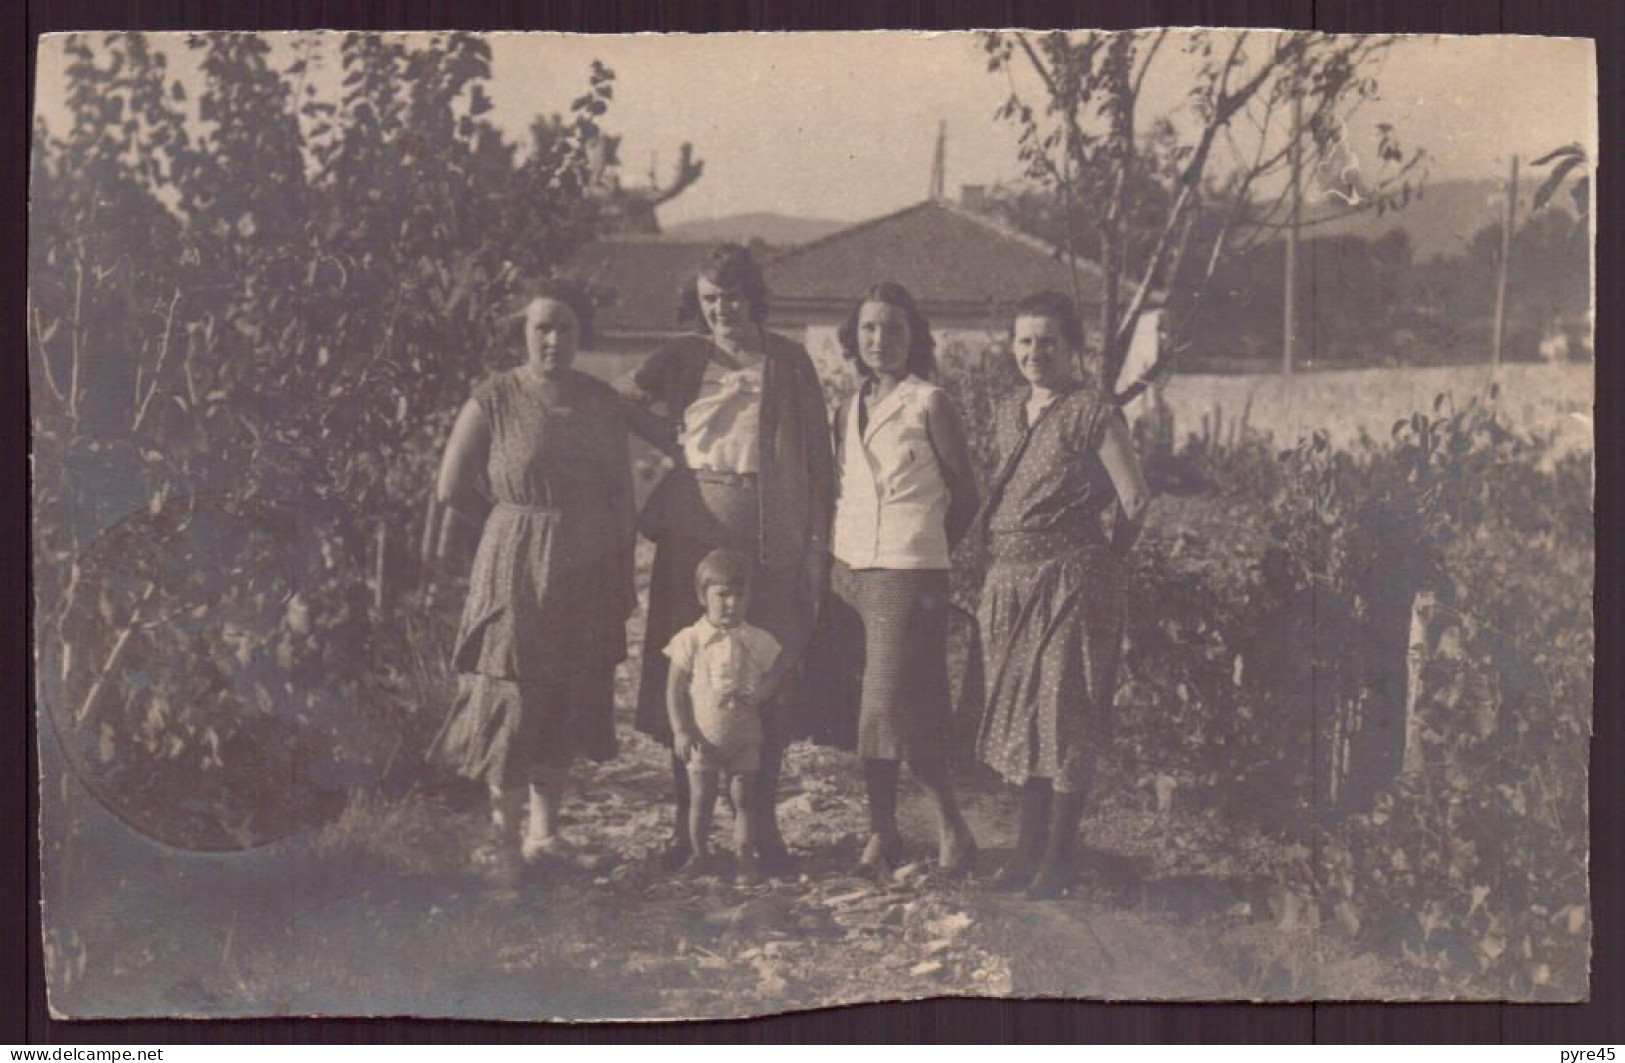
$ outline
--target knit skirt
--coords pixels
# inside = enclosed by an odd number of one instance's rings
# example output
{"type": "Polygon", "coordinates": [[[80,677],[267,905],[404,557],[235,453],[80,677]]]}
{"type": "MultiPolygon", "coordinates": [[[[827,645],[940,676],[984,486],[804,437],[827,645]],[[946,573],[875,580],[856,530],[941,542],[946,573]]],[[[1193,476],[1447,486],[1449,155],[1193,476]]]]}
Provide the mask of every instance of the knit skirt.
{"type": "Polygon", "coordinates": [[[949,574],[944,570],[853,569],[837,560],[832,568],[829,604],[808,661],[808,686],[817,700],[807,707],[813,717],[807,730],[813,740],[843,748],[854,748],[862,758],[926,764],[939,762],[947,756],[945,741],[951,732],[952,711],[947,665],[949,574]]]}

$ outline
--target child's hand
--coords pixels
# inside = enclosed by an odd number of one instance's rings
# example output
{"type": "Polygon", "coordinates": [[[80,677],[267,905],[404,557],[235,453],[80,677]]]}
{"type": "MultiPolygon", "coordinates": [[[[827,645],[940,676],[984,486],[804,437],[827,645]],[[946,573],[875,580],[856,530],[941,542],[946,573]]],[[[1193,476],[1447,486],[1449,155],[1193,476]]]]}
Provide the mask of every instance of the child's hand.
{"type": "Polygon", "coordinates": [[[696,731],[681,730],[674,734],[673,750],[678,759],[686,763],[692,760],[705,749],[709,747],[709,743],[696,731]]]}

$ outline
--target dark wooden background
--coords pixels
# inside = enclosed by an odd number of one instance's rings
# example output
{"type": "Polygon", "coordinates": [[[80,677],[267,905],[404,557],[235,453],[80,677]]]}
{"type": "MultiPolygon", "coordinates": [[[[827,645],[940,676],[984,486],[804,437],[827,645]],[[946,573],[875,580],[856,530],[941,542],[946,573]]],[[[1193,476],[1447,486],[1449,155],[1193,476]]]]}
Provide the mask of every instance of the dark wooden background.
{"type": "Polygon", "coordinates": [[[0,281],[4,286],[5,386],[0,389],[0,489],[10,504],[3,525],[9,606],[3,613],[4,740],[0,745],[0,1043],[590,1042],[1104,1041],[1109,1042],[1478,1042],[1600,1044],[1625,1042],[1625,974],[1621,968],[1625,890],[1620,856],[1625,833],[1625,736],[1619,645],[1622,574],[1611,533],[1620,526],[1621,286],[1621,195],[1613,148],[1625,143],[1620,126],[1625,5],[1609,0],[1127,0],[982,3],[767,2],[763,0],[461,0],[259,0],[32,0],[0,6],[5,31],[0,81],[9,95],[0,172],[8,197],[0,221],[0,281]],[[28,635],[27,377],[24,332],[27,161],[36,38],[40,33],[80,29],[547,29],[591,32],[1014,27],[1133,27],[1163,25],[1310,28],[1333,32],[1367,31],[1538,34],[1594,37],[1598,46],[1602,156],[1595,199],[1599,225],[1597,290],[1597,714],[1591,785],[1594,946],[1592,1001],[1584,1005],[1428,1004],[1176,1005],[944,1000],[847,1008],[737,1022],[579,1026],[389,1021],[288,1020],[221,1022],[57,1022],[47,1015],[40,948],[36,822],[37,791],[28,635]]]}

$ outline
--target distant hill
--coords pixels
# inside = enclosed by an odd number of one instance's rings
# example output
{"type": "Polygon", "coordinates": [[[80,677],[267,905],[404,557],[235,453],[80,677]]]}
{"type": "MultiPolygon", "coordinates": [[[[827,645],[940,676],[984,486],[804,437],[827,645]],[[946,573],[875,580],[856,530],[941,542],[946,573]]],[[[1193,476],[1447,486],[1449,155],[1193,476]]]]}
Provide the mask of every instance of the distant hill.
{"type": "MultiPolygon", "coordinates": [[[[1414,199],[1401,210],[1385,212],[1380,218],[1371,210],[1321,224],[1314,224],[1304,230],[1305,236],[1355,235],[1374,240],[1393,229],[1403,228],[1410,236],[1414,262],[1423,263],[1437,256],[1459,256],[1465,254],[1472,237],[1483,228],[1499,221],[1504,201],[1500,183],[1493,180],[1432,181],[1425,185],[1422,199],[1414,199]]],[[[1521,210],[1527,211],[1531,190],[1524,186],[1520,191],[1521,210]]]]}
{"type": "Polygon", "coordinates": [[[758,239],[774,247],[789,247],[807,243],[847,227],[852,223],[827,219],[798,217],[766,212],[753,212],[710,218],[694,219],[665,228],[664,235],[673,240],[702,242],[711,241],[730,241],[745,243],[758,239]]]}

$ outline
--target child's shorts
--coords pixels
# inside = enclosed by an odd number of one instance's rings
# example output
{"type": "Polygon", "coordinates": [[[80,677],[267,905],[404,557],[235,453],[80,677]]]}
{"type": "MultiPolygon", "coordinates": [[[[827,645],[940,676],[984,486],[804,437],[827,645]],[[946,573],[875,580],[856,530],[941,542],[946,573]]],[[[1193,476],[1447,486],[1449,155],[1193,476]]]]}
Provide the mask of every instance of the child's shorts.
{"type": "Polygon", "coordinates": [[[755,716],[728,712],[710,713],[699,711],[695,722],[700,733],[711,748],[697,747],[687,763],[690,770],[727,772],[732,774],[760,771],[763,734],[760,721],[755,716]]]}

